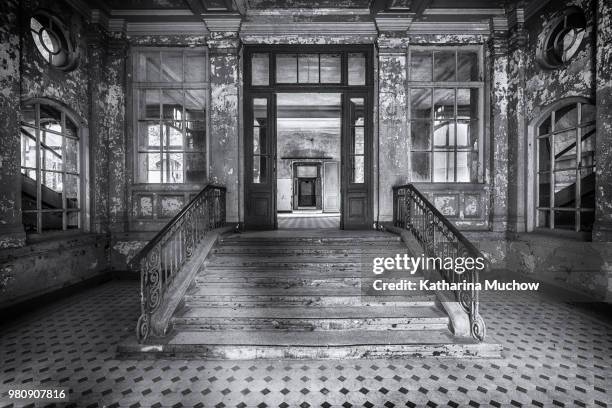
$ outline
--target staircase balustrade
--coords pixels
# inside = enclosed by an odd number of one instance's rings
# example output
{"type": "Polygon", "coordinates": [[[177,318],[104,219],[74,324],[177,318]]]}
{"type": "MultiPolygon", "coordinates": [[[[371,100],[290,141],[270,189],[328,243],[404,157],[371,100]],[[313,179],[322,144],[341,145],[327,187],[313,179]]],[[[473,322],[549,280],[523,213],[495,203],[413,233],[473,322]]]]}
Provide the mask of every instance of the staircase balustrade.
{"type": "Polygon", "coordinates": [[[138,320],[136,331],[138,341],[142,343],[149,337],[151,326],[151,316],[159,307],[167,293],[169,286],[180,272],[182,267],[192,256],[198,245],[202,241],[209,231],[223,226],[226,221],[225,209],[226,193],[226,188],[222,186],[208,185],[195,196],[130,262],[131,267],[140,270],[141,290],[141,314],[138,320]]]}
{"type": "MultiPolygon", "coordinates": [[[[479,257],[485,259],[481,252],[422,194],[411,184],[393,187],[394,208],[393,219],[395,227],[402,228],[409,231],[422,247],[425,256],[457,259],[461,257],[466,258],[470,257],[475,259],[479,257]]],[[[455,291],[456,298],[469,317],[471,335],[479,341],[483,341],[486,333],[485,323],[479,313],[479,294],[476,289],[455,291]]],[[[473,283],[479,282],[479,271],[476,267],[466,268],[464,272],[460,273],[453,269],[440,269],[440,273],[445,280],[450,283],[458,283],[462,282],[473,283]]],[[[488,265],[485,260],[485,270],[488,265]]]]}

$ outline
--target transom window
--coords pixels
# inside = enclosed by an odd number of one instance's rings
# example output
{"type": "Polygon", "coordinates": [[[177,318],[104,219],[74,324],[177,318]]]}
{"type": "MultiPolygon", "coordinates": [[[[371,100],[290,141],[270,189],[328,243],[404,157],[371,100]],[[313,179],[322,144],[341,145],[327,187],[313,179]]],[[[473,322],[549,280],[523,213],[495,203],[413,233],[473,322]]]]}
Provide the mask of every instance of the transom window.
{"type": "Polygon", "coordinates": [[[414,47],[409,54],[409,83],[408,87],[411,146],[411,181],[416,182],[478,182],[482,180],[481,136],[482,132],[482,104],[484,84],[482,77],[482,61],[480,48],[458,48],[440,47],[433,49],[423,49],[414,47]]]}
{"type": "Polygon", "coordinates": [[[206,173],[207,90],[206,51],[201,49],[179,50],[166,49],[162,50],[143,50],[135,52],[134,65],[134,93],[136,100],[137,179],[139,183],[196,183],[205,181],[206,173]]]}
{"type": "Polygon", "coordinates": [[[537,130],[537,208],[536,225],[541,228],[560,229],[568,229],[578,231],[591,231],[594,220],[595,174],[595,106],[588,103],[577,102],[568,104],[552,112],[539,126],[537,130]]]}
{"type": "Polygon", "coordinates": [[[21,143],[22,203],[23,221],[26,232],[40,232],[54,230],[76,229],[81,227],[81,216],[80,141],[77,125],[69,119],[65,112],[51,105],[39,103],[25,105],[22,109],[22,118],[20,135],[21,143]]]}

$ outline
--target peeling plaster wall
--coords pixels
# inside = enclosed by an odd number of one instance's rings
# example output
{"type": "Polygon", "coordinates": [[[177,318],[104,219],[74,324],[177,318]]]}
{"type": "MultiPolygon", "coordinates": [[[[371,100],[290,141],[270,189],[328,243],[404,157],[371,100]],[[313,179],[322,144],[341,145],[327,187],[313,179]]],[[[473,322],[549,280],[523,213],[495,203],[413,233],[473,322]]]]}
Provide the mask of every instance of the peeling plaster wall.
{"type": "Polygon", "coordinates": [[[20,113],[19,109],[20,101],[20,81],[21,59],[19,43],[20,39],[18,30],[19,18],[18,0],[7,0],[3,6],[3,11],[0,15],[0,248],[19,247],[25,245],[25,235],[21,222],[21,201],[20,150],[19,129],[20,113]]]}
{"type": "Polygon", "coordinates": [[[226,207],[227,222],[239,222],[239,191],[240,185],[238,175],[240,161],[238,150],[240,133],[239,128],[239,109],[240,63],[238,51],[239,41],[235,34],[213,32],[208,42],[210,50],[210,72],[211,94],[210,117],[211,123],[209,141],[210,157],[209,170],[209,181],[227,186],[226,207]]]}
{"type": "Polygon", "coordinates": [[[106,273],[108,264],[108,240],[103,236],[90,234],[85,236],[81,235],[28,245],[22,248],[0,250],[0,309],[25,301],[30,298],[42,295],[90,279],[102,276],[106,273]]]}

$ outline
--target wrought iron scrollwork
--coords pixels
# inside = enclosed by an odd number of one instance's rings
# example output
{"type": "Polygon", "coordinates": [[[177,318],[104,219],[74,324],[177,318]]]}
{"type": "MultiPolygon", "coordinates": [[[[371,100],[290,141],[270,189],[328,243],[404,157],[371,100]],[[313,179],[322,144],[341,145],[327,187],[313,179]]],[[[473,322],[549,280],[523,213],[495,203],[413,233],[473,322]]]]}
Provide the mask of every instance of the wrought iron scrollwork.
{"type": "MultiPolygon", "coordinates": [[[[484,258],[480,251],[474,247],[456,227],[424,196],[411,184],[394,187],[394,218],[393,222],[395,226],[409,230],[421,246],[426,256],[456,259],[460,257],[484,258]]],[[[479,300],[478,291],[470,289],[471,290],[459,290],[454,293],[458,302],[469,316],[472,336],[479,341],[483,341],[486,334],[486,325],[479,312],[479,300]]],[[[441,268],[440,273],[447,282],[460,282],[475,283],[479,281],[479,271],[475,268],[468,268],[460,274],[457,270],[441,268]]]]}
{"type": "Polygon", "coordinates": [[[140,269],[141,279],[141,314],[136,325],[136,337],[139,342],[145,342],[151,334],[151,314],[158,309],[164,298],[167,289],[183,266],[194,254],[197,246],[211,229],[222,227],[226,223],[225,212],[225,199],[226,189],[221,186],[208,185],[163,228],[131,261],[132,267],[140,269]]]}

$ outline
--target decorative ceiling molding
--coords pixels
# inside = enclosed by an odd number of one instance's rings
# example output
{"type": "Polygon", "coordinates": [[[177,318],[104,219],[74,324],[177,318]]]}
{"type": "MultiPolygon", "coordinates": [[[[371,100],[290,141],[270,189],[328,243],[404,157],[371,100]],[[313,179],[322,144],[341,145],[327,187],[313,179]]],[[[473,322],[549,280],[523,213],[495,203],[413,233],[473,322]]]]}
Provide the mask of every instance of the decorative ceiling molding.
{"type": "Polygon", "coordinates": [[[492,17],[490,23],[490,28],[492,32],[501,32],[508,31],[508,20],[506,16],[495,16],[497,17],[492,17]]]}
{"type": "Polygon", "coordinates": [[[242,17],[238,14],[234,13],[227,13],[223,14],[219,13],[212,14],[204,14],[202,17],[206,26],[208,31],[215,32],[236,32],[240,30],[241,25],[242,21],[242,17]]]}
{"type": "Polygon", "coordinates": [[[377,35],[376,25],[372,22],[304,22],[278,23],[272,24],[264,22],[244,22],[242,25],[241,34],[249,36],[258,35],[274,35],[278,36],[287,35],[293,36],[298,35],[314,36],[312,35],[325,36],[342,36],[377,35]]]}
{"type": "Polygon", "coordinates": [[[300,8],[296,9],[269,9],[265,10],[257,9],[247,9],[246,16],[258,16],[268,17],[275,16],[291,16],[298,15],[306,17],[326,16],[333,15],[343,16],[346,15],[370,15],[370,10],[366,8],[321,8],[313,9],[311,8],[307,9],[300,8]]]}
{"type": "Polygon", "coordinates": [[[127,22],[127,35],[161,35],[184,34],[202,35],[208,33],[206,26],[203,22],[183,22],[179,23],[173,22],[127,22]]]}
{"type": "Polygon", "coordinates": [[[411,25],[413,21],[413,16],[406,14],[397,15],[399,14],[390,14],[380,13],[375,16],[376,25],[379,31],[406,31],[411,25]]]}
{"type": "Polygon", "coordinates": [[[481,15],[486,16],[501,15],[505,15],[505,9],[501,8],[480,8],[476,9],[468,8],[431,8],[423,11],[423,15],[433,16],[436,15],[451,15],[455,16],[468,15],[481,15]]]}
{"type": "Polygon", "coordinates": [[[489,22],[479,23],[481,22],[446,22],[442,23],[438,22],[413,22],[408,31],[409,34],[430,34],[437,35],[435,34],[445,35],[449,34],[462,35],[483,35],[481,34],[490,35],[490,26],[489,22]]]}
{"type": "Polygon", "coordinates": [[[130,10],[126,9],[126,10],[113,9],[110,13],[111,16],[131,17],[138,16],[144,16],[148,17],[155,16],[193,16],[193,12],[188,9],[146,9],[140,10],[136,9],[130,10]]]}

